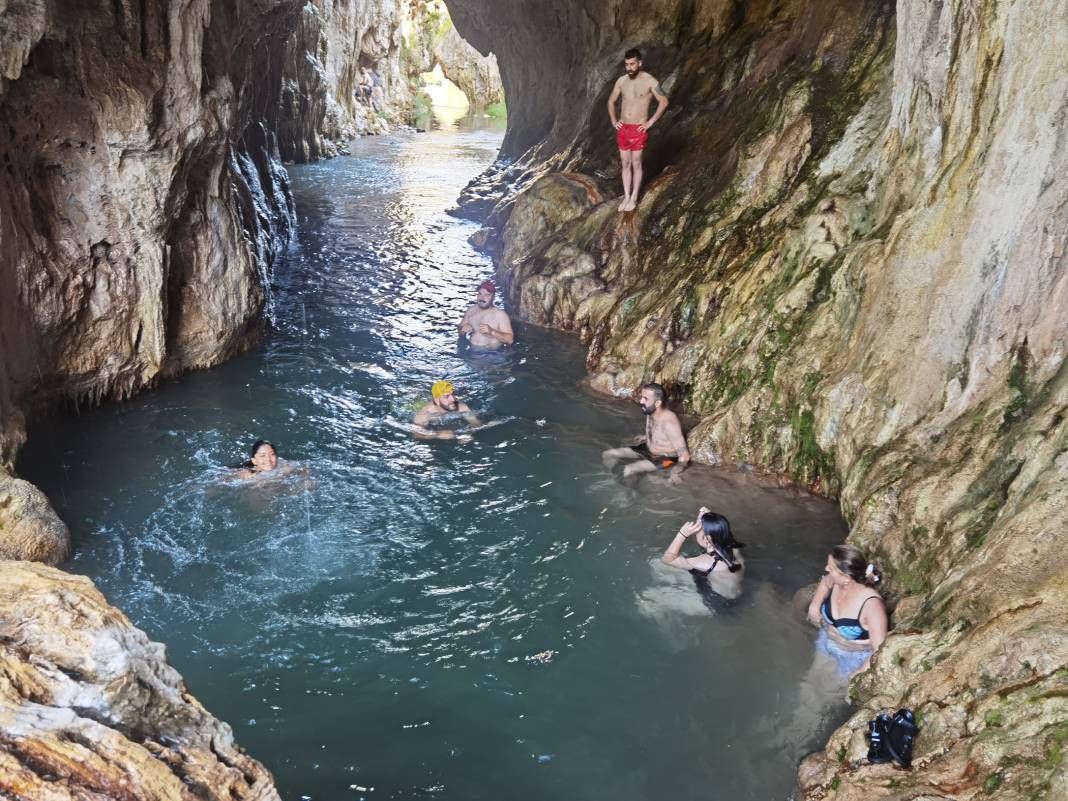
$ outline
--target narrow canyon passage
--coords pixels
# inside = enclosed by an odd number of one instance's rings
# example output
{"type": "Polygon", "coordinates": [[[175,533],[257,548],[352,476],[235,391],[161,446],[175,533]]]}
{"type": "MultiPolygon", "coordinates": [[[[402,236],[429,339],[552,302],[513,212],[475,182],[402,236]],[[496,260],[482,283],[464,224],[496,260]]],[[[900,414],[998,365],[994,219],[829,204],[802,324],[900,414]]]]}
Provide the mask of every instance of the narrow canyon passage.
{"type": "Polygon", "coordinates": [[[351,157],[290,169],[298,220],[295,240],[275,275],[275,332],[264,347],[125,402],[35,426],[17,470],[44,490],[73,530],[75,558],[63,567],[90,576],[111,601],[160,642],[196,697],[234,728],[236,739],[272,771],[283,798],[685,799],[704,795],[760,801],[787,797],[801,754],[819,746],[845,713],[842,688],[828,706],[810,676],[813,634],[789,609],[794,592],[819,574],[827,548],[847,535],[835,505],[797,492],[764,486],[748,473],[695,468],[678,488],[655,481],[628,488],[599,464],[599,451],[638,431],[637,407],[584,392],[583,347],[566,335],[526,326],[510,360],[490,363],[458,358],[452,351],[459,311],[492,265],[465,241],[477,226],[445,215],[461,187],[494,159],[501,131],[461,129],[358,140],[351,157]],[[705,605],[687,574],[660,566],[659,553],[701,503],[726,514],[747,546],[749,582],[739,602],[705,605]],[[491,422],[470,444],[413,442],[405,426],[413,407],[444,376],[491,422]],[[258,436],[310,469],[312,481],[239,488],[226,483],[221,465],[238,461],[258,436]]]}

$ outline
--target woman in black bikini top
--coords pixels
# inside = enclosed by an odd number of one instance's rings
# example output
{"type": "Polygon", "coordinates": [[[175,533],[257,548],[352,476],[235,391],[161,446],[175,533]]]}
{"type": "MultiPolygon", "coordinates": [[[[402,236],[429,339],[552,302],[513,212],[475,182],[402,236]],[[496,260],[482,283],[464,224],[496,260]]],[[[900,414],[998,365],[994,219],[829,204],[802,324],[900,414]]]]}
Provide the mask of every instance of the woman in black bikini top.
{"type": "Polygon", "coordinates": [[[745,546],[734,539],[729,523],[726,518],[702,507],[696,520],[683,525],[661,557],[662,562],[673,567],[688,570],[699,584],[705,584],[713,574],[730,580],[728,585],[713,588],[720,594],[735,597],[740,593],[740,580],[744,571],[744,561],[739,550],[745,546]],[[683,544],[690,536],[694,536],[698,544],[704,549],[706,553],[693,557],[683,557],[680,552],[683,544]]]}

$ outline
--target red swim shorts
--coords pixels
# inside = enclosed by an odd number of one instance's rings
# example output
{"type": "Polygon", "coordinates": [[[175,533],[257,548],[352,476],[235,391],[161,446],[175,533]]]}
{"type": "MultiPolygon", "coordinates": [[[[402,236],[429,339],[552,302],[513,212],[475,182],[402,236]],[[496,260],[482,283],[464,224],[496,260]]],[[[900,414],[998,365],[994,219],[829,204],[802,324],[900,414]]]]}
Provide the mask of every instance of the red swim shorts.
{"type": "Polygon", "coordinates": [[[617,142],[619,150],[624,151],[643,151],[648,141],[648,132],[640,131],[638,124],[628,124],[624,123],[617,131],[617,142]]]}

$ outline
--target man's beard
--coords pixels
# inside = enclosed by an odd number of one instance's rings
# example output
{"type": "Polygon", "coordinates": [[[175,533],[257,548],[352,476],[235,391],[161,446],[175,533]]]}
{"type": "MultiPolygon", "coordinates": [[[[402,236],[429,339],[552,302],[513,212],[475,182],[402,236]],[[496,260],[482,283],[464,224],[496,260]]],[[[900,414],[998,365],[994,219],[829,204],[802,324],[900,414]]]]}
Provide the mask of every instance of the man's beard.
{"type": "Polygon", "coordinates": [[[443,403],[439,402],[439,404],[445,411],[450,412],[454,412],[458,410],[458,401],[454,399],[451,404],[443,403]]]}
{"type": "Polygon", "coordinates": [[[636,79],[641,69],[636,69],[632,71],[628,69],[626,72],[627,76],[632,80],[636,79]]]}
{"type": "Polygon", "coordinates": [[[489,301],[476,301],[476,305],[483,310],[491,308],[493,305],[493,301],[491,300],[489,301]]]}
{"type": "Polygon", "coordinates": [[[644,414],[649,415],[653,414],[655,410],[655,406],[653,407],[646,407],[643,403],[639,403],[640,408],[644,414]]]}

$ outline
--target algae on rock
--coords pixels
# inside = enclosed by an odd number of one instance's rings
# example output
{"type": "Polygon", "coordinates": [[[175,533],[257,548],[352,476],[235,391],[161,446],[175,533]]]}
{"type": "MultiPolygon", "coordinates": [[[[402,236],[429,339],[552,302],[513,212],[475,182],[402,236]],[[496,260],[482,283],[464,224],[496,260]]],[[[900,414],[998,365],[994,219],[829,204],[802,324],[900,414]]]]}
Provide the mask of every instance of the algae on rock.
{"type": "MultiPolygon", "coordinates": [[[[698,461],[753,463],[840,499],[855,541],[881,562],[890,601],[901,600],[892,636],[852,691],[862,708],[801,771],[804,798],[911,798],[928,790],[957,797],[1054,798],[1066,783],[1060,754],[1068,565],[1062,537],[1068,526],[1068,327],[1068,114],[1068,23],[1051,0],[1024,8],[968,0],[940,5],[906,2],[749,4],[657,2],[634,9],[616,0],[571,4],[514,2],[512,19],[537,31],[551,18],[566,22],[536,61],[529,46],[499,52],[511,113],[502,162],[464,197],[497,230],[479,235],[495,252],[509,303],[533,322],[577,332],[588,345],[592,386],[623,397],[653,378],[702,419],[689,438],[698,461]],[[604,104],[625,46],[644,48],[647,66],[665,85],[673,105],[651,133],[644,198],[634,214],[614,213],[619,169],[604,104]],[[902,776],[861,760],[862,724],[874,711],[910,704],[930,715],[916,769],[902,776]],[[980,740],[988,708],[978,697],[1006,699],[1002,726],[980,740]],[[578,182],[592,182],[606,199],[583,199],[578,182]],[[562,83],[573,87],[565,99],[552,94],[562,83]]],[[[476,44],[510,36],[472,0],[449,0],[459,31],[476,44]]]]}

